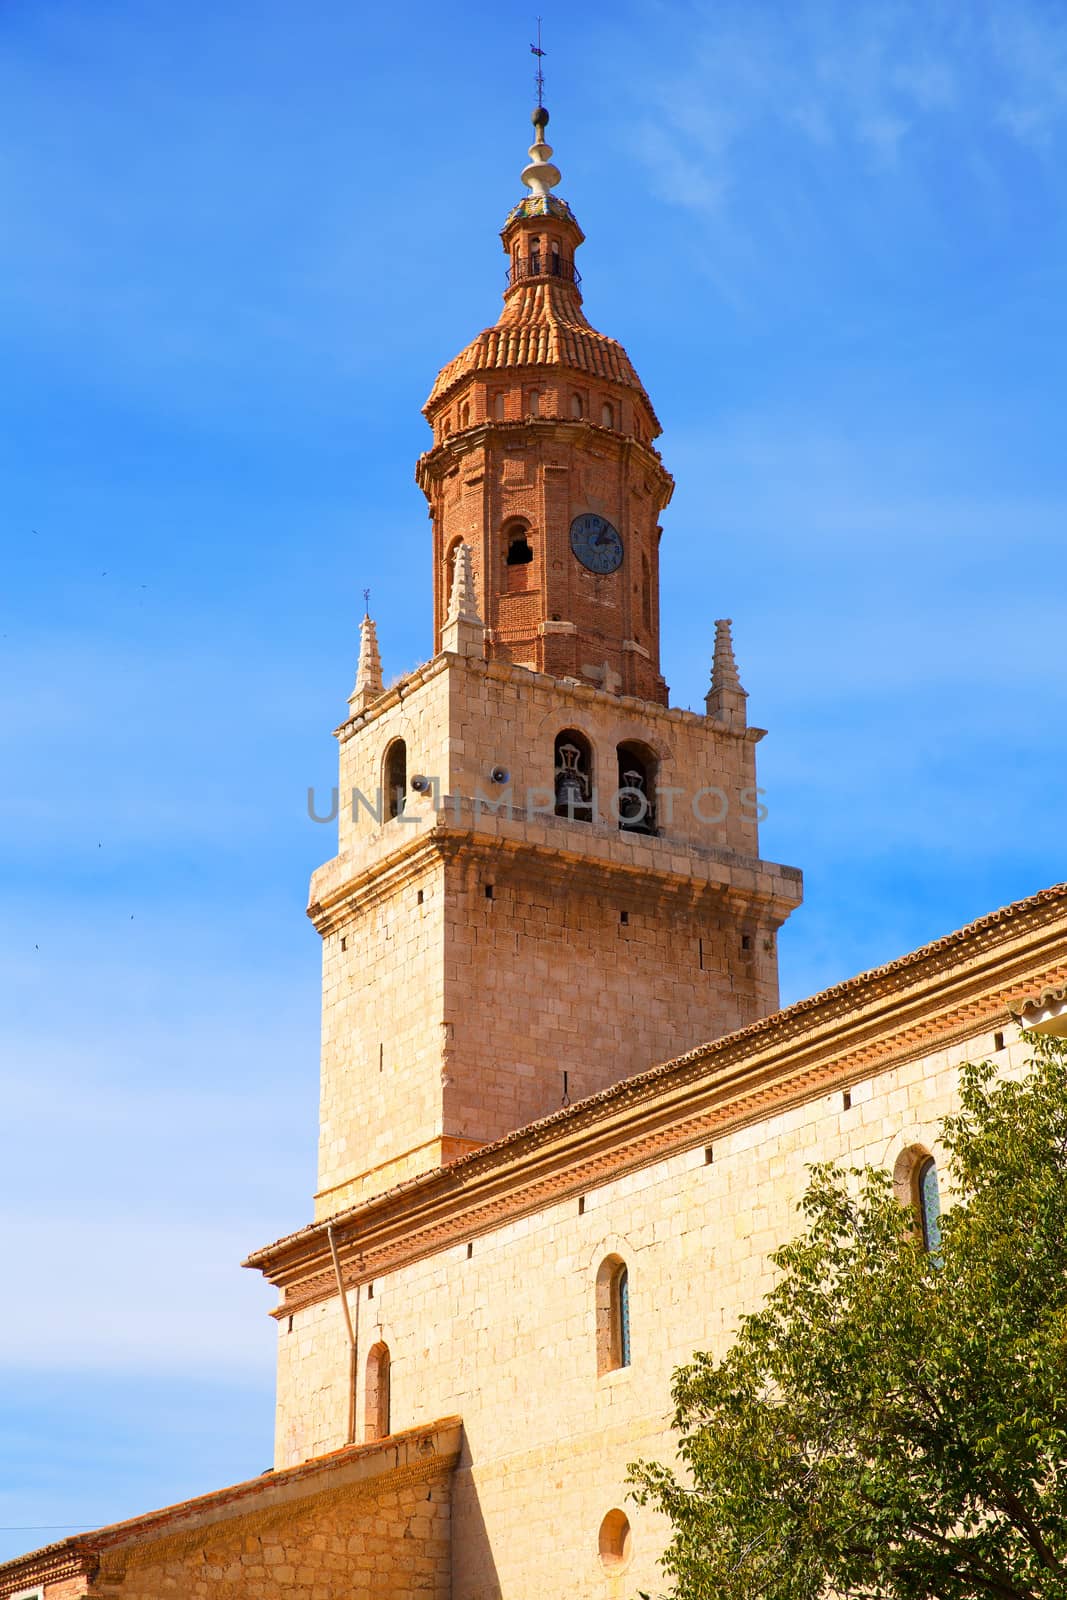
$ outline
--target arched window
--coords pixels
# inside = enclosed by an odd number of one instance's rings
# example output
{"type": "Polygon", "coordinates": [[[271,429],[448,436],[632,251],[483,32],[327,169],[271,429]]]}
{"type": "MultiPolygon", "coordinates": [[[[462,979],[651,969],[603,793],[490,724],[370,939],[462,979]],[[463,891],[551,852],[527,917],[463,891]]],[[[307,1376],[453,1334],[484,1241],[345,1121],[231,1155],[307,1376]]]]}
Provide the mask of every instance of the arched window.
{"type": "Polygon", "coordinates": [[[596,1277],[596,1334],[598,1375],[631,1365],[629,1285],[628,1270],[624,1261],[618,1255],[609,1255],[601,1264],[596,1277]]]}
{"type": "Polygon", "coordinates": [[[406,745],[403,739],[394,739],[386,750],[383,765],[384,816],[387,821],[399,815],[403,808],[407,785],[407,766],[406,745]]]}
{"type": "Polygon", "coordinates": [[[530,541],[528,526],[523,522],[515,522],[505,526],[503,536],[504,559],[506,570],[506,588],[508,592],[519,592],[527,590],[530,586],[534,550],[530,541]]]}
{"type": "Polygon", "coordinates": [[[573,729],[565,729],[556,736],[554,751],[555,814],[573,820],[592,821],[593,761],[591,744],[583,734],[573,729]]]}
{"type": "Polygon", "coordinates": [[[618,790],[615,809],[620,829],[648,834],[656,834],[655,795],[658,763],[652,751],[636,741],[627,741],[617,747],[618,771],[618,790]]]}
{"type": "Polygon", "coordinates": [[[939,1253],[941,1237],[940,1222],[940,1200],[936,1162],[930,1151],[920,1144],[913,1144],[901,1151],[895,1163],[893,1177],[895,1194],[901,1204],[911,1209],[925,1249],[935,1256],[939,1253]]]}
{"type": "Polygon", "coordinates": [[[940,1201],[936,1162],[932,1156],[927,1156],[915,1169],[914,1183],[915,1187],[915,1203],[921,1225],[924,1247],[931,1255],[939,1254],[941,1239],[940,1216],[940,1201]]]}
{"type": "Polygon", "coordinates": [[[459,424],[460,428],[465,428],[469,426],[470,414],[469,402],[463,401],[459,408],[459,424]]]}
{"type": "Polygon", "coordinates": [[[599,1555],[603,1567],[608,1571],[614,1571],[628,1564],[632,1553],[632,1535],[629,1521],[624,1512],[616,1507],[604,1517],[599,1531],[598,1542],[599,1555]]]}
{"type": "Polygon", "coordinates": [[[365,1437],[368,1442],[387,1437],[391,1430],[391,1361],[389,1349],[385,1343],[377,1342],[368,1353],[366,1372],[365,1412],[365,1437]]]}
{"type": "Polygon", "coordinates": [[[550,247],[550,266],[551,274],[557,277],[561,275],[561,257],[560,246],[558,242],[553,240],[550,247]]]}
{"type": "Polygon", "coordinates": [[[495,420],[502,421],[505,419],[505,397],[502,392],[498,392],[494,397],[493,406],[495,420]]]}
{"type": "Polygon", "coordinates": [[[540,237],[531,237],[529,247],[530,275],[538,275],[541,271],[541,254],[542,246],[540,237]]]}
{"type": "Polygon", "coordinates": [[[530,544],[527,531],[520,525],[509,530],[507,538],[506,564],[510,567],[527,565],[533,561],[533,550],[530,544]]]}
{"type": "Polygon", "coordinates": [[[540,416],[541,412],[541,396],[539,391],[534,390],[529,393],[528,398],[528,415],[535,418],[540,416]]]}
{"type": "Polygon", "coordinates": [[[602,423],[605,427],[614,428],[614,408],[610,402],[604,402],[601,409],[602,423]]]}
{"type": "Polygon", "coordinates": [[[572,418],[581,419],[584,414],[584,408],[582,398],[579,394],[575,393],[571,395],[570,408],[572,418]]]}

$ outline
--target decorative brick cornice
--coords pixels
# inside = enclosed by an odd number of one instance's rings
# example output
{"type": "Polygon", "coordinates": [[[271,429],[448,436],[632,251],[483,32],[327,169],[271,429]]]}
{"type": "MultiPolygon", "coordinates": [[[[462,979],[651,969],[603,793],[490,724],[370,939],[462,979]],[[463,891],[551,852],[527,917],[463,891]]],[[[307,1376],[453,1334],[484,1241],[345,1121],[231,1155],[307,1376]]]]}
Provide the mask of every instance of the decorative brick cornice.
{"type": "MultiPolygon", "coordinates": [[[[331,1220],[347,1283],[355,1284],[603,1183],[896,1064],[966,1039],[1008,1018],[1029,995],[1067,980],[1067,885],[1059,885],[1001,910],[910,954],[629,1079],[331,1220]]],[[[252,1254],[244,1264],[259,1269],[282,1290],[284,1313],[334,1292],[322,1222],[252,1254]]]]}
{"type": "MultiPolygon", "coordinates": [[[[585,419],[543,417],[507,421],[487,419],[450,435],[418,458],[415,471],[416,483],[428,497],[432,489],[469,463],[472,451],[491,450],[494,445],[505,450],[533,444],[557,442],[602,455],[605,459],[628,460],[633,456],[648,474],[648,487],[662,510],[670,503],[675,487],[674,480],[655,446],[613,428],[585,419]]],[[[565,464],[545,463],[545,470],[567,472],[569,468],[565,464]]]]}

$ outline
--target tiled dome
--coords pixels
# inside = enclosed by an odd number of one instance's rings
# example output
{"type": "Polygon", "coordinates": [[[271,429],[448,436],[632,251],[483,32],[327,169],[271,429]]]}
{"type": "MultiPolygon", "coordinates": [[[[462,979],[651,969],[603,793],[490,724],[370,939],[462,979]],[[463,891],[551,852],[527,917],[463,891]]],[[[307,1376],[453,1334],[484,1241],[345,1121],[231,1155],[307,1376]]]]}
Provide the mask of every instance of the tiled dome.
{"type": "Polygon", "coordinates": [[[622,344],[594,329],[584,315],[577,289],[569,282],[543,278],[523,284],[509,294],[497,324],[484,330],[440,371],[424,409],[429,413],[459,384],[476,372],[536,366],[556,366],[635,389],[654,420],[655,414],[647,394],[622,344]]]}

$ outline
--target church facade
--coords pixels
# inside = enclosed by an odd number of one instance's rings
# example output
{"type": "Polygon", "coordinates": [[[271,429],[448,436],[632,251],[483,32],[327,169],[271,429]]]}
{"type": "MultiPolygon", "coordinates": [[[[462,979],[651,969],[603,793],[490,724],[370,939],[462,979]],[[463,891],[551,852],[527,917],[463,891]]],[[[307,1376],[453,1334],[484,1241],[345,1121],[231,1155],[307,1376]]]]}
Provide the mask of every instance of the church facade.
{"type": "Polygon", "coordinates": [[[628,1463],[670,1452],[670,1373],[698,1349],[725,1352],[739,1317],[770,1287],[768,1253],[793,1231],[810,1161],[833,1159],[891,1167],[902,1199],[935,1220],[939,1120],[953,1108],[960,1064],[990,1054],[1007,1068],[1023,1060],[1019,1024],[1067,1028],[1067,886],[1056,887],[783,1011],[778,1004],[776,934],[802,898],[799,872],[761,859],[755,744],[727,621],[716,623],[705,712],[672,709],[659,665],[658,521],[672,494],[653,407],[623,348],[586,321],[576,257],[583,233],[563,199],[540,107],[521,200],[501,232],[509,270],[502,315],[439,373],[425,409],[433,442],[416,467],[431,517],[435,654],[422,668],[386,687],[373,622],[363,619],[358,675],[339,737],[338,852],[313,878],[308,912],[324,943],[319,1174],[311,1221],[247,1260],[277,1287],[278,1376],[275,1469],[257,1479],[51,1546],[0,1568],[0,1600],[88,1596],[282,1599],[589,1600],[655,1591],[666,1529],[627,1498],[628,1463]]]}

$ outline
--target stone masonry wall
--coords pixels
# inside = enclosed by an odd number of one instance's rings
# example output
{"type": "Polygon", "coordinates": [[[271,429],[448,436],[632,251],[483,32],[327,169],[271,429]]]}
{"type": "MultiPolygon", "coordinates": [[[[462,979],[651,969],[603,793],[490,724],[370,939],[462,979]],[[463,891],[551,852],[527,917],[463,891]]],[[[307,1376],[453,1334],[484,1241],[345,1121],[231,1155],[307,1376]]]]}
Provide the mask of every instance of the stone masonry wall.
{"type": "Polygon", "coordinates": [[[565,1093],[572,1102],[773,1011],[777,1004],[774,928],[760,925],[756,910],[744,916],[717,891],[669,892],[654,878],[621,877],[609,886],[577,861],[553,863],[522,853],[490,848],[468,851],[447,867],[445,969],[449,1046],[448,1084],[444,1091],[445,1128],[459,1137],[487,1142],[560,1109],[565,1093]]]}
{"type": "Polygon", "coordinates": [[[429,1482],[417,1475],[354,1493],[329,1494],[306,1505],[229,1521],[212,1529],[145,1544],[132,1551],[120,1584],[99,1589],[121,1600],[158,1600],[171,1594],[183,1600],[355,1600],[364,1595],[379,1600],[448,1600],[450,1589],[450,1494],[447,1474],[438,1473],[429,1482]]]}
{"type": "Polygon", "coordinates": [[[776,928],[799,898],[799,875],[758,860],[754,744],[708,719],[474,660],[446,656],[436,659],[342,736],[340,854],[312,880],[313,910],[324,939],[320,1162],[317,1216],[327,1216],[557,1109],[566,1072],[572,1100],[773,1011],[778,1006],[776,928]],[[659,782],[680,792],[661,806],[657,836],[621,831],[609,811],[618,776],[618,744],[637,739],[659,763],[659,782]],[[588,739],[601,795],[600,820],[584,822],[551,815],[555,736],[570,727],[588,739]],[[404,818],[377,818],[361,805],[351,812],[352,791],[376,798],[387,752],[397,737],[405,739],[409,787],[404,818]],[[416,773],[433,781],[430,793],[409,789],[416,773]],[[493,767],[504,767],[510,781],[493,784],[493,767]]]}
{"type": "MultiPolygon", "coordinates": [[[[742,1312],[755,1307],[771,1282],[767,1254],[794,1232],[808,1163],[825,1158],[890,1167],[913,1145],[937,1153],[938,1121],[955,1106],[959,1062],[993,1052],[990,1034],[876,1074],[852,1088],[849,1110],[838,1090],[715,1139],[711,1161],[699,1147],[588,1191],[581,1211],[574,1199],[546,1204],[536,1214],[414,1262],[359,1290],[361,1351],[382,1340],[391,1349],[393,1427],[405,1427],[449,1410],[462,1415],[468,1452],[455,1479],[455,1600],[592,1600],[656,1589],[664,1529],[626,1501],[626,1464],[641,1455],[668,1455],[671,1370],[699,1348],[724,1353],[742,1312]],[[594,1284],[598,1267],[608,1254],[620,1255],[629,1268],[632,1365],[597,1377],[594,1284]],[[633,1527],[630,1564],[606,1573],[598,1555],[598,1530],[606,1512],[624,1509],[633,1527]]],[[[279,1467],[296,1458],[285,1453],[291,1418],[302,1418],[302,1449],[317,1452],[337,1443],[346,1413],[347,1358],[342,1314],[334,1296],[281,1321],[279,1335],[279,1467]]],[[[1008,1030],[1009,1047],[996,1060],[1021,1063],[1027,1053],[1008,1030]]]]}

